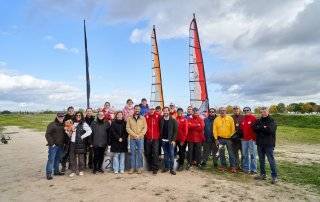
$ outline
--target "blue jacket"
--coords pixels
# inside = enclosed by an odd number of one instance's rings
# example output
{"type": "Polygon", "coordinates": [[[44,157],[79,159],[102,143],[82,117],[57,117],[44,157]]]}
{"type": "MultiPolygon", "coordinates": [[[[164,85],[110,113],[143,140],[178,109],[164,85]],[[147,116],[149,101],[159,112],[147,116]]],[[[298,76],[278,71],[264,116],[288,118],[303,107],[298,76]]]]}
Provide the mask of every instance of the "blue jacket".
{"type": "Polygon", "coordinates": [[[208,117],[204,119],[205,126],[204,130],[205,142],[210,143],[212,143],[214,139],[213,134],[213,126],[214,118],[215,120],[216,116],[213,117],[209,116],[208,117]]]}
{"type": "Polygon", "coordinates": [[[149,106],[148,105],[144,106],[141,104],[139,105],[141,109],[140,111],[140,115],[145,116],[149,111],[149,106]]]}

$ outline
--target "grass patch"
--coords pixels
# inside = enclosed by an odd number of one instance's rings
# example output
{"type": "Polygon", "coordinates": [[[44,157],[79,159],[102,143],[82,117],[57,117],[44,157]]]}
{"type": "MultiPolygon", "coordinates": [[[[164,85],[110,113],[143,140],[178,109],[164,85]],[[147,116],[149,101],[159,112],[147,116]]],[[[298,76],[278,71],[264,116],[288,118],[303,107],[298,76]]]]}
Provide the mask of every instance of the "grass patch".
{"type": "Polygon", "coordinates": [[[303,128],[307,128],[320,129],[320,116],[318,115],[292,115],[278,114],[274,114],[270,116],[273,117],[276,121],[279,126],[287,126],[303,128]]]}
{"type": "Polygon", "coordinates": [[[0,115],[0,127],[7,126],[19,126],[23,128],[29,128],[34,129],[40,131],[45,131],[47,126],[50,122],[54,120],[55,116],[55,114],[31,114],[25,115],[19,114],[16,114],[12,115],[0,115]]]}
{"type": "Polygon", "coordinates": [[[288,126],[279,126],[277,129],[277,143],[281,144],[292,143],[296,143],[303,144],[301,143],[310,144],[320,144],[320,131],[319,129],[309,128],[300,128],[288,126]]]}

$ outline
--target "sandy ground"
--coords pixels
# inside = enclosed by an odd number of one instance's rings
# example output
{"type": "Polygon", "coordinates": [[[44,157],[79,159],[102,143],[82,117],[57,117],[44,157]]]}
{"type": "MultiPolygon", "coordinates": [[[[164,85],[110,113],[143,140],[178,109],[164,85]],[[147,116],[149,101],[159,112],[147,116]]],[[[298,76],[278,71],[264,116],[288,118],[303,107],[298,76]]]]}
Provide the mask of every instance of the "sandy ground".
{"type": "Polygon", "coordinates": [[[43,133],[36,132],[16,127],[7,127],[5,132],[18,132],[10,135],[13,139],[8,145],[0,144],[0,201],[107,201],[207,201],[307,201],[320,201],[320,196],[315,193],[309,192],[306,188],[284,183],[280,181],[277,185],[271,185],[269,181],[263,182],[257,182],[250,176],[242,176],[236,180],[213,173],[205,172],[194,170],[179,172],[176,176],[172,176],[167,173],[160,173],[156,176],[146,172],[141,175],[134,174],[132,175],[127,174],[119,175],[108,173],[94,175],[87,171],[84,176],[77,176],[73,178],[66,176],[56,177],[50,181],[46,180],[44,170],[47,157],[47,150],[43,133]]]}

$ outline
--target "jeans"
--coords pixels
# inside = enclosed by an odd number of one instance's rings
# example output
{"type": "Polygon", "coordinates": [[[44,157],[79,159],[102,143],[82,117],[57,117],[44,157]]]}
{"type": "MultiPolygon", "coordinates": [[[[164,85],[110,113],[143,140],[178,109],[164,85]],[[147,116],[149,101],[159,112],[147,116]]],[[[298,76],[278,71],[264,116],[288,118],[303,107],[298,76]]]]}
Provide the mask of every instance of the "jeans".
{"type": "Polygon", "coordinates": [[[106,147],[94,147],[93,150],[94,150],[93,165],[93,170],[98,171],[96,170],[102,169],[102,166],[104,158],[104,153],[106,149],[106,147]]]}
{"type": "Polygon", "coordinates": [[[216,166],[217,166],[217,159],[215,154],[217,153],[218,149],[215,143],[213,142],[205,142],[204,141],[203,146],[202,163],[205,163],[206,164],[208,160],[210,155],[214,156],[213,157],[213,165],[216,166]]]}
{"type": "Polygon", "coordinates": [[[113,156],[113,168],[114,172],[124,172],[125,155],[125,154],[126,153],[122,152],[120,153],[114,153],[113,156]]]}
{"type": "Polygon", "coordinates": [[[252,171],[253,172],[257,172],[257,168],[256,161],[257,151],[256,146],[257,148],[255,141],[251,140],[248,141],[242,140],[242,144],[243,160],[243,168],[242,166],[243,171],[248,172],[252,171]]]}
{"type": "Polygon", "coordinates": [[[145,140],[145,154],[147,162],[148,169],[154,171],[159,169],[159,155],[158,151],[159,145],[159,140],[145,140]]]}
{"type": "Polygon", "coordinates": [[[196,163],[198,166],[201,162],[201,146],[202,144],[200,143],[188,142],[188,164],[191,165],[193,164],[193,161],[196,161],[196,163]]]}
{"type": "Polygon", "coordinates": [[[130,143],[131,159],[131,169],[139,169],[143,167],[143,157],[142,155],[144,146],[144,140],[142,139],[130,139],[130,143]]]}
{"type": "Polygon", "coordinates": [[[59,165],[63,151],[63,148],[55,145],[56,146],[49,146],[48,149],[48,159],[46,167],[46,174],[52,174],[53,169],[55,174],[56,173],[59,172],[59,165]]]}
{"type": "Polygon", "coordinates": [[[272,178],[277,178],[277,174],[276,163],[274,156],[274,147],[270,146],[259,146],[257,147],[258,151],[259,160],[260,168],[260,174],[262,175],[266,175],[265,166],[265,156],[267,156],[267,160],[268,159],[271,171],[271,174],[272,178]]]}
{"type": "Polygon", "coordinates": [[[225,146],[227,147],[227,151],[228,151],[230,167],[233,168],[235,168],[235,160],[234,153],[232,147],[232,143],[231,139],[219,138],[218,140],[220,145],[224,146],[220,149],[219,154],[219,155],[221,166],[226,167],[227,167],[227,165],[225,155],[225,146]]]}
{"type": "Polygon", "coordinates": [[[165,168],[168,169],[173,170],[174,162],[174,146],[171,142],[167,141],[163,141],[164,158],[165,168]]]}

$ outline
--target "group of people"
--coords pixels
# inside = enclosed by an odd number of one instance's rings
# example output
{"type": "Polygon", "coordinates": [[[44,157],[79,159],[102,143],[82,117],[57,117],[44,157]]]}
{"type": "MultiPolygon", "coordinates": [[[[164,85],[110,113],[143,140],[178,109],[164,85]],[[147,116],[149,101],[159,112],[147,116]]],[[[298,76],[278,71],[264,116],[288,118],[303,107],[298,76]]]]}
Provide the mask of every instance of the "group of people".
{"type": "Polygon", "coordinates": [[[188,170],[192,167],[205,168],[211,155],[213,160],[212,166],[222,171],[239,172],[255,175],[256,180],[266,180],[265,159],[266,155],[271,169],[272,184],[277,182],[277,172],[274,151],[277,125],[270,116],[267,108],[260,108],[261,117],[257,118],[252,113],[250,107],[244,107],[242,114],[239,106],[233,106],[233,115],[227,115],[226,108],[220,107],[216,115],[216,109],[211,108],[205,113],[200,113],[199,109],[189,106],[186,112],[181,108],[177,108],[171,103],[169,107],[149,107],[146,99],[144,97],[139,105],[135,105],[131,99],[127,100],[126,105],[120,112],[110,108],[110,103],[106,102],[103,108],[99,109],[95,118],[92,108],[88,108],[83,115],[81,111],[75,112],[73,107],[69,107],[66,114],[62,112],[57,113],[56,119],[48,125],[45,137],[48,143],[48,160],[46,168],[46,176],[48,180],[52,180],[52,175],[64,175],[68,166],[71,171],[70,177],[77,175],[83,175],[86,167],[90,168],[94,174],[104,171],[102,167],[105,153],[109,146],[112,153],[112,165],[114,174],[124,173],[126,168],[130,174],[135,173],[142,174],[144,166],[155,175],[161,170],[176,176],[176,171],[188,170]],[[125,160],[128,152],[130,152],[130,165],[125,165],[125,160]],[[257,165],[256,161],[257,153],[259,158],[260,174],[257,173],[257,165]],[[227,165],[225,149],[228,153],[228,163],[227,165]],[[143,162],[143,154],[145,154],[146,166],[143,162]],[[175,157],[177,157],[177,167],[175,170],[175,157]],[[165,158],[161,158],[163,152],[165,158]],[[62,169],[58,168],[61,163],[62,169]]]}

